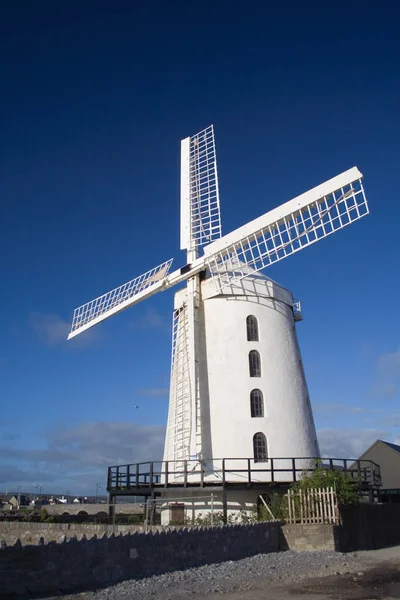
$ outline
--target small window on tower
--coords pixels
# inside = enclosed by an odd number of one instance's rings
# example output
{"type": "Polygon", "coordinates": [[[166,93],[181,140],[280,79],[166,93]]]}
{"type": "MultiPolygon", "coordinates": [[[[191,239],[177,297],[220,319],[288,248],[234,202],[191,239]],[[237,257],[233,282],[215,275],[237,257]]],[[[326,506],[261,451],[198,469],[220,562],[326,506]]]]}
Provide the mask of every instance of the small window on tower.
{"type": "Polygon", "coordinates": [[[259,432],[254,435],[253,439],[254,461],[257,462],[264,462],[268,461],[267,441],[266,437],[263,433],[259,432]]]}
{"type": "Polygon", "coordinates": [[[261,377],[261,362],[260,355],[256,350],[252,350],[249,354],[249,367],[250,377],[261,377]]]}
{"type": "Polygon", "coordinates": [[[264,417],[264,408],[263,395],[260,389],[255,389],[250,392],[251,412],[251,417],[264,417]]]}
{"type": "Polygon", "coordinates": [[[258,322],[255,316],[251,315],[249,316],[248,316],[246,320],[247,330],[247,340],[250,341],[259,341],[258,328],[258,322]]]}

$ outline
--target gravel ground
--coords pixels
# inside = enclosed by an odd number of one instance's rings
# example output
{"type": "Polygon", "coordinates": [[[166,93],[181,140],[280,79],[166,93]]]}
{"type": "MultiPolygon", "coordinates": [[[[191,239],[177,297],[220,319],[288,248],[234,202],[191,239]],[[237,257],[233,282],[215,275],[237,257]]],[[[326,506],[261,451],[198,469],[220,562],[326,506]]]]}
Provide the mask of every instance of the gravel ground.
{"type": "Polygon", "coordinates": [[[182,571],[177,571],[139,580],[130,580],[93,592],[85,592],[78,594],[63,596],[66,600],[81,599],[96,600],[170,600],[201,597],[211,594],[250,590],[267,581],[273,584],[298,582],[307,578],[320,577],[330,575],[341,575],[360,570],[360,564],[356,554],[344,554],[327,551],[295,552],[288,551],[279,553],[262,554],[241,560],[209,565],[182,571]]]}

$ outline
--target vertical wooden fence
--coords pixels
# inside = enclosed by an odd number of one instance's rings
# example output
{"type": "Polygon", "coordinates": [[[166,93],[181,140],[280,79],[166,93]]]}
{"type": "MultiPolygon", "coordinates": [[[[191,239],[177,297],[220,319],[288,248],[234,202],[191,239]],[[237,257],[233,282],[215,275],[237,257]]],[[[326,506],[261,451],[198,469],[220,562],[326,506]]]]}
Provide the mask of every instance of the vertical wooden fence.
{"type": "Polygon", "coordinates": [[[296,491],[289,490],[287,496],[287,523],[294,524],[298,523],[305,524],[319,524],[323,523],[330,524],[335,524],[339,523],[339,515],[336,492],[332,486],[328,488],[315,488],[296,491]]]}

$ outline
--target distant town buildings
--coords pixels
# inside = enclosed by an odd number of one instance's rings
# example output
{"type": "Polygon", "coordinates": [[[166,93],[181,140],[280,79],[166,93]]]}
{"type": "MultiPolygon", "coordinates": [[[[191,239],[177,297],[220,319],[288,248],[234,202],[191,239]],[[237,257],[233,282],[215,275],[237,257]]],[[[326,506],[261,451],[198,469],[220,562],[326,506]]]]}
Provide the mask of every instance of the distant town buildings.
{"type": "Polygon", "coordinates": [[[58,496],[56,495],[44,495],[39,497],[35,494],[31,495],[23,494],[0,494],[0,511],[1,513],[16,511],[21,509],[34,508],[40,508],[44,506],[49,506],[60,504],[96,504],[101,503],[102,505],[105,501],[98,498],[92,498],[84,496],[71,496],[67,497],[63,495],[58,496]]]}

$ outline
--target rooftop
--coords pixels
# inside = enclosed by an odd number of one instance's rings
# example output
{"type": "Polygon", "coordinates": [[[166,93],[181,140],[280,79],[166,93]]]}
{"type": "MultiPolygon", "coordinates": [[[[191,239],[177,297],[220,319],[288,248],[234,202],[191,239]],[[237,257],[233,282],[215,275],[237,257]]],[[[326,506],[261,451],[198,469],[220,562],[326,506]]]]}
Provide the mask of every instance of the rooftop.
{"type": "Polygon", "coordinates": [[[387,442],[383,440],[378,440],[383,443],[392,449],[400,453],[400,446],[393,443],[387,442]]]}

